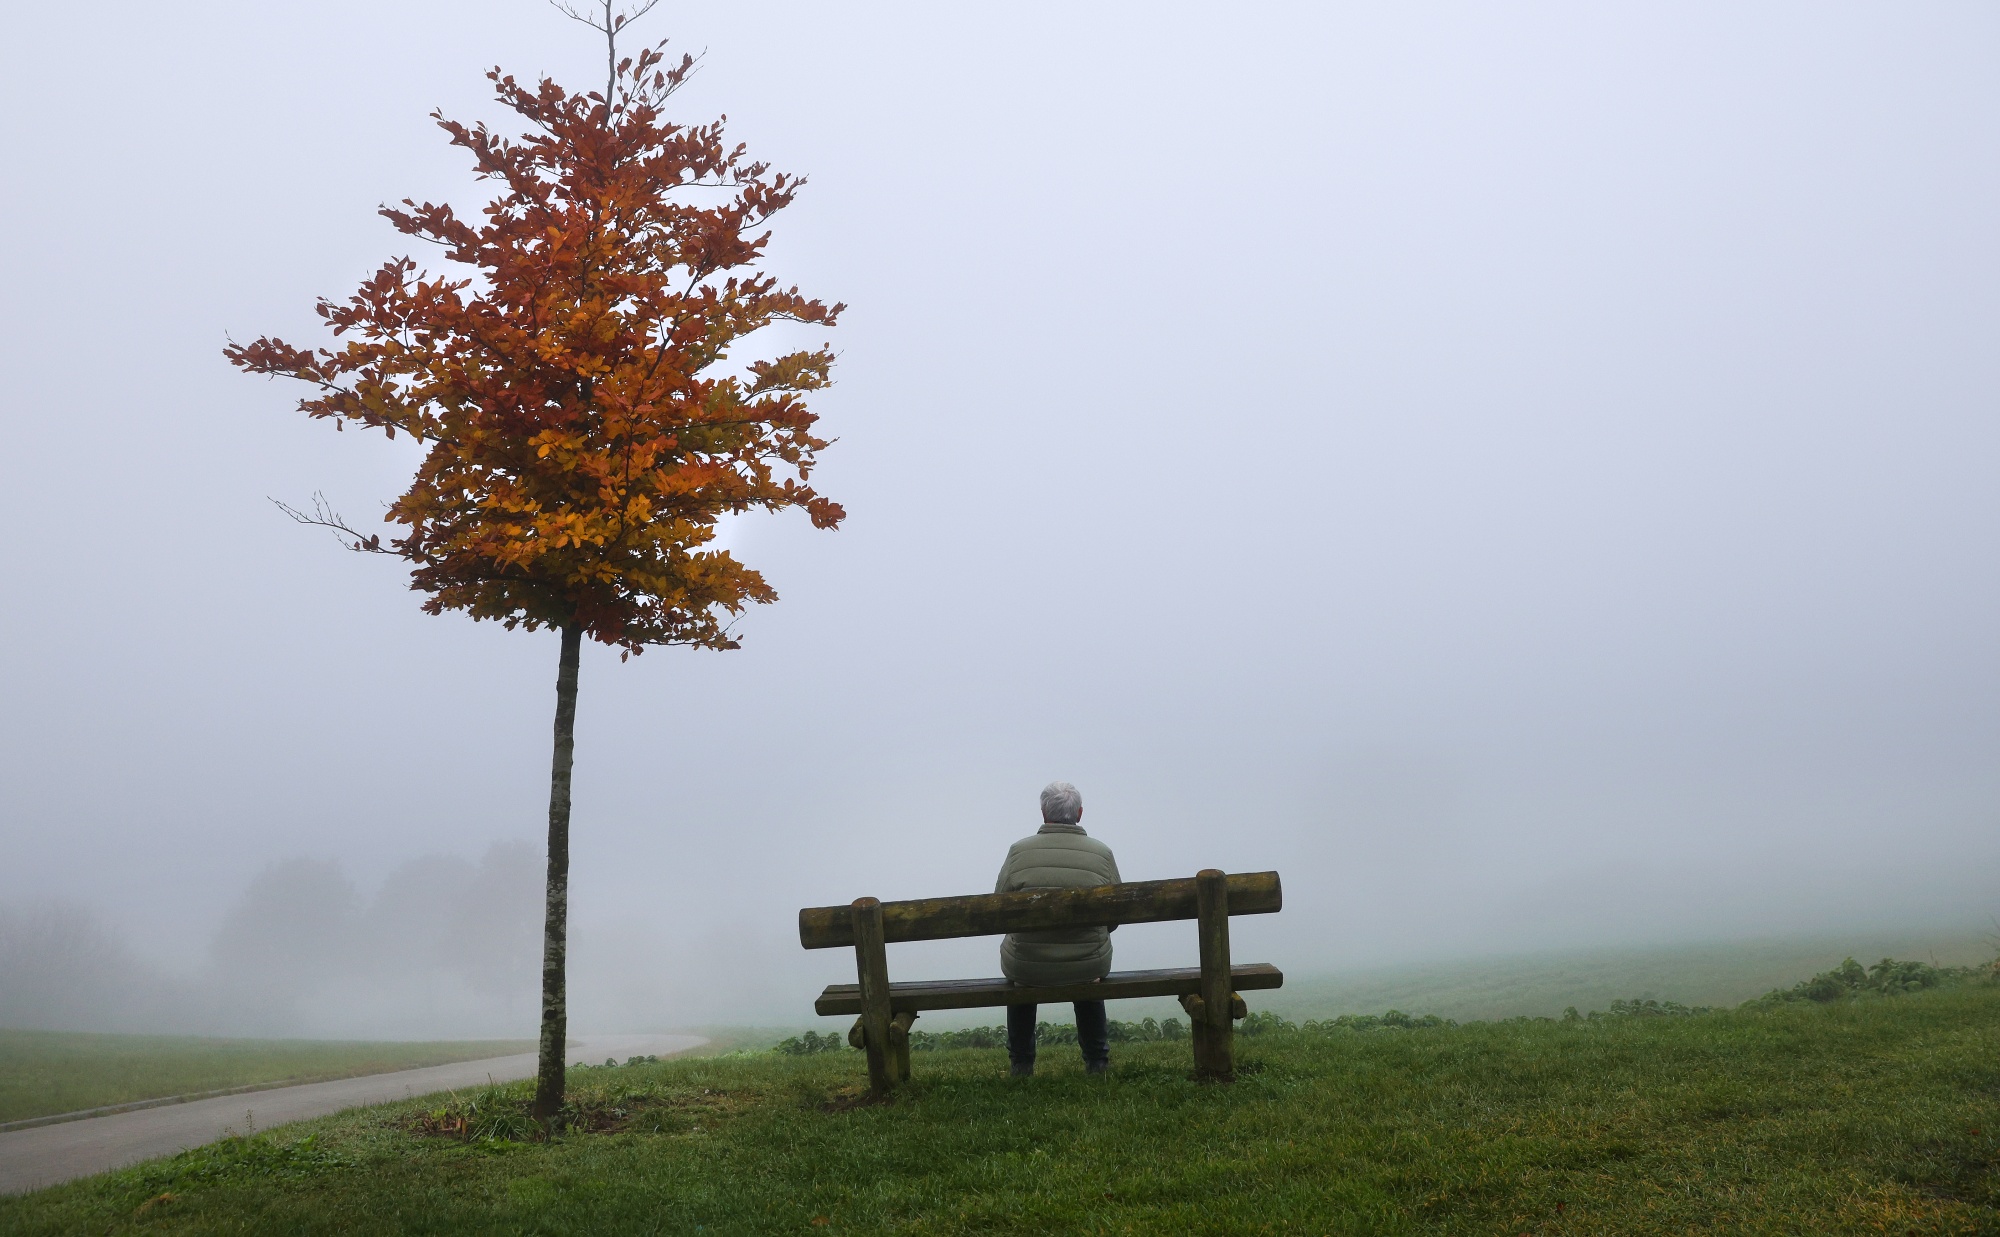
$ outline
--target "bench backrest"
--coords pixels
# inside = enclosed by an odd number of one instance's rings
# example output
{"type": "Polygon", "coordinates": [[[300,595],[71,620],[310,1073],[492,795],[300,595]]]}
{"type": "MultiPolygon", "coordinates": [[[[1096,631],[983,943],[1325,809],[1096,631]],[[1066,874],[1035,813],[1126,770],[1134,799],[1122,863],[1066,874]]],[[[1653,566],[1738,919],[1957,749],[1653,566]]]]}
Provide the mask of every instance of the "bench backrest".
{"type": "MultiPolygon", "coordinates": [[[[1088,887],[1048,889],[881,903],[884,944],[1067,928],[1196,919],[1198,915],[1195,877],[1088,887]]],[[[817,949],[855,946],[853,906],[803,908],[799,913],[800,940],[805,949],[817,949]]],[[[1282,907],[1282,891],[1277,871],[1227,875],[1227,910],[1230,915],[1277,913],[1282,907]]]]}

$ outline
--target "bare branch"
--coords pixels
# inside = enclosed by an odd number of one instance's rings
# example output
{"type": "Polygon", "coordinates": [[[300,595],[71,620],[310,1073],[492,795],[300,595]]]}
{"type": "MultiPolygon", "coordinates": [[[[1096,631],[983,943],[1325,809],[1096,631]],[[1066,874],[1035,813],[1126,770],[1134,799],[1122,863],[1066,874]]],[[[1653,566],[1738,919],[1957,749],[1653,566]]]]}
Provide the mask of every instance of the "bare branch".
{"type": "Polygon", "coordinates": [[[568,17],[599,31],[605,31],[606,28],[591,17],[579,12],[574,5],[563,0],[550,0],[550,5],[568,17]]]}
{"type": "Polygon", "coordinates": [[[661,0],[641,0],[628,12],[615,12],[613,0],[602,0],[602,16],[600,20],[594,11],[587,15],[578,8],[574,0],[548,0],[552,7],[566,16],[605,35],[607,42],[607,83],[604,95],[607,120],[613,105],[613,98],[616,82],[616,39],[619,32],[651,11],[661,0]]]}
{"type": "Polygon", "coordinates": [[[322,492],[314,492],[311,514],[299,510],[280,500],[273,498],[268,499],[295,522],[309,526],[322,527],[333,531],[344,547],[350,551],[395,556],[395,551],[382,545],[379,534],[365,535],[354,529],[330,506],[322,492]]]}
{"type": "Polygon", "coordinates": [[[648,14],[661,0],[643,0],[643,2],[634,8],[629,14],[621,15],[616,23],[621,27],[635,21],[648,14]]]}

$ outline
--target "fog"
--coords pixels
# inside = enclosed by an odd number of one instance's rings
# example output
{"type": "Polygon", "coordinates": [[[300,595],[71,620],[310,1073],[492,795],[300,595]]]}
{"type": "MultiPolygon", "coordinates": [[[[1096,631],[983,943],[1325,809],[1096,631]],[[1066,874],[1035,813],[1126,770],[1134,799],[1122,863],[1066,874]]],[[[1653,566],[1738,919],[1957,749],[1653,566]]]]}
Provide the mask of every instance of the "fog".
{"type": "Polygon", "coordinates": [[[365,900],[341,866],[329,860],[299,859],[276,863],[255,876],[223,916],[197,966],[164,967],[119,941],[81,907],[46,904],[0,916],[0,1024],[17,1027],[283,1035],[305,1031],[358,1038],[436,1034],[519,1038],[539,1017],[535,976],[522,960],[540,956],[541,854],[523,842],[494,845],[479,862],[430,855],[403,863],[365,900]]]}
{"type": "MultiPolygon", "coordinates": [[[[1050,779],[1073,780],[1128,879],[1278,868],[1285,912],[1239,923],[1237,953],[1299,975],[1524,951],[1889,931],[1979,932],[2000,908],[2000,416],[2000,12],[1961,4],[1005,6],[669,3],[636,29],[707,57],[677,104],[811,185],[778,223],[770,270],[848,305],[817,484],[851,513],[831,535],[795,519],[742,520],[726,535],[783,597],[744,619],[740,652],[585,653],[578,721],[572,1025],[582,1031],[807,1020],[819,984],[852,979],[852,957],[798,948],[799,906],[984,891],[1050,779]]],[[[9,153],[1,202],[0,565],[0,1024],[334,1035],[531,1035],[556,638],[422,614],[401,570],[289,523],[267,497],[373,517],[413,467],[406,446],[304,420],[292,389],[238,375],[220,357],[225,335],[315,338],[314,297],[343,295],[404,243],[373,210],[401,198],[481,200],[427,113],[495,120],[485,68],[589,84],[602,67],[588,33],[532,0],[279,5],[195,2],[27,9],[0,46],[9,153]]],[[[898,976],[993,974],[991,939],[892,950],[898,976]]],[[[1168,924],[1120,932],[1119,965],[1191,965],[1192,929],[1168,924]]]]}

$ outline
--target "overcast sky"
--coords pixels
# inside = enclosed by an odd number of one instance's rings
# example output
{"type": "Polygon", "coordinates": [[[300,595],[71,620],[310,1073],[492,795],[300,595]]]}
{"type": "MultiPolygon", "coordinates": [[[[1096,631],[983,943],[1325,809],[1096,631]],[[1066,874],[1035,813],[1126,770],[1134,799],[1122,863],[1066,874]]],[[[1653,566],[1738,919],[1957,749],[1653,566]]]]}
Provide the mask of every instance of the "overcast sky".
{"type": "MultiPolygon", "coordinates": [[[[739,653],[586,654],[579,712],[573,887],[580,1007],[602,1020],[653,1018],[662,984],[696,1017],[781,1016],[852,965],[796,946],[799,905],[983,891],[1051,778],[1073,780],[1129,879],[1277,867],[1285,914],[1241,927],[1237,953],[1303,973],[1417,957],[1899,925],[1976,933],[2000,907],[2000,345],[2000,11],[1986,4],[831,5],[667,2],[636,30],[708,55],[676,105],[811,185],[778,223],[770,270],[814,296],[847,302],[819,485],[851,513],[831,535],[790,517],[743,524],[729,537],[783,596],[746,619],[739,653]]],[[[267,496],[372,518],[408,477],[406,445],[306,421],[293,390],[228,368],[224,335],[315,339],[311,309],[407,246],[373,210],[407,196],[477,203],[478,189],[427,113],[494,120],[487,67],[589,87],[602,73],[594,36],[531,0],[40,5],[11,15],[0,59],[9,155],[0,204],[0,573],[0,907],[75,903],[163,964],[194,965],[260,872],[296,860],[334,861],[365,895],[427,855],[465,864],[543,833],[557,638],[421,614],[402,570],[288,523],[267,496]]],[[[909,949],[900,973],[991,973],[991,941],[909,949]]],[[[1121,933],[1121,963],[1191,964],[1191,930],[1121,933]]]]}

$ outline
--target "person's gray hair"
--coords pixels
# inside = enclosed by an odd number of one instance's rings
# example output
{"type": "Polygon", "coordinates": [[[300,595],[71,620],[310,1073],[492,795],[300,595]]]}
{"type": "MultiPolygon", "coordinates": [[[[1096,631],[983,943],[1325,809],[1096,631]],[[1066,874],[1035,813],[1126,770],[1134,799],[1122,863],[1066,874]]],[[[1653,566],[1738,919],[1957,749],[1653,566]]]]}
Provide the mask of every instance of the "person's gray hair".
{"type": "Polygon", "coordinates": [[[1045,823],[1075,824],[1080,820],[1082,805],[1080,793],[1071,783],[1058,781],[1051,783],[1041,791],[1040,798],[1042,818],[1045,823]]]}

